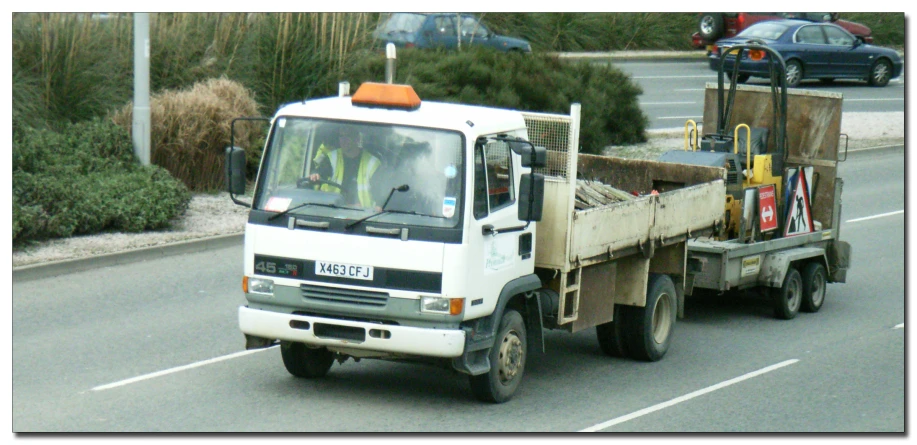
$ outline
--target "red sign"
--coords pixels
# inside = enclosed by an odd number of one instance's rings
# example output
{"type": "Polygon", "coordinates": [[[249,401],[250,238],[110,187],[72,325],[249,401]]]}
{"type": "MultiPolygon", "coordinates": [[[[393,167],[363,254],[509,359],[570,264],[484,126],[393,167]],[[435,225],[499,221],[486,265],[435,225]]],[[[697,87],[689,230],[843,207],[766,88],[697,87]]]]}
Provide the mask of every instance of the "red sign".
{"type": "Polygon", "coordinates": [[[758,188],[759,218],[760,231],[763,233],[777,229],[777,213],[775,191],[775,185],[767,185],[758,188]]]}

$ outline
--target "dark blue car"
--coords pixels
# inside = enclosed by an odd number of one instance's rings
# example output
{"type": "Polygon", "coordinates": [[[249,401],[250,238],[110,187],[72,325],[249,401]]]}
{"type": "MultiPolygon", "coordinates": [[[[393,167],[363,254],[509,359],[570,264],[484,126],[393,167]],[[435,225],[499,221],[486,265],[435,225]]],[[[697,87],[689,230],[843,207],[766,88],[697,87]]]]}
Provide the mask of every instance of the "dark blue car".
{"type": "MultiPolygon", "coordinates": [[[[720,65],[722,56],[729,47],[739,44],[756,42],[769,46],[778,52],[786,62],[787,86],[795,87],[804,79],[817,79],[828,83],[836,79],[846,79],[863,80],[874,86],[884,87],[889,81],[901,74],[903,63],[899,54],[894,50],[875,46],[864,43],[842,28],[833,24],[794,20],[783,20],[757,23],[734,37],[717,41],[709,57],[710,68],[716,71],[720,65]]],[[[739,73],[735,80],[740,83],[747,81],[749,77],[769,77],[767,60],[754,60],[747,51],[739,63],[739,73]]],[[[735,53],[725,55],[725,72],[731,75],[735,60],[735,53]]]]}
{"type": "Polygon", "coordinates": [[[394,13],[374,31],[373,37],[383,44],[391,42],[398,47],[433,48],[455,49],[459,46],[481,45],[508,52],[531,52],[531,45],[525,40],[497,35],[490,31],[471,14],[457,13],[394,13]]]}

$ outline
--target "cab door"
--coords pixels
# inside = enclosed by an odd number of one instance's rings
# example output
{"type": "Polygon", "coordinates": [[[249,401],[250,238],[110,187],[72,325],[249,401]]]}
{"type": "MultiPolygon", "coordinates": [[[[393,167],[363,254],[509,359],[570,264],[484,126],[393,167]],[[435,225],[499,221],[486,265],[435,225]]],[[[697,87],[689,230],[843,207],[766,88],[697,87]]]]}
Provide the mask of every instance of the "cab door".
{"type": "Polygon", "coordinates": [[[489,314],[505,284],[514,279],[532,273],[534,269],[534,261],[528,252],[520,252],[520,238],[533,237],[534,225],[522,230],[526,223],[518,220],[516,176],[520,167],[519,155],[514,155],[506,143],[492,141],[474,148],[473,164],[472,217],[468,231],[469,254],[469,266],[467,273],[468,287],[471,293],[470,309],[475,310],[476,300],[489,314]],[[507,229],[517,229],[509,232],[502,232],[507,229]]]}

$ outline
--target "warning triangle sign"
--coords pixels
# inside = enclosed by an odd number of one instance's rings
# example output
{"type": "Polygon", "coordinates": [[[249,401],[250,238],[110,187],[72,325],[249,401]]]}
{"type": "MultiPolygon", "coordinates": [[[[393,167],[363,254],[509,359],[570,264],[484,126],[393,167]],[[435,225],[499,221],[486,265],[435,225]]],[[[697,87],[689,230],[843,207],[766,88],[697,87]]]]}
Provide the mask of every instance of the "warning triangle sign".
{"type": "Polygon", "coordinates": [[[814,232],[814,225],[811,214],[811,209],[807,184],[805,174],[797,174],[797,179],[794,190],[787,203],[787,219],[784,228],[784,236],[791,236],[814,232]]]}

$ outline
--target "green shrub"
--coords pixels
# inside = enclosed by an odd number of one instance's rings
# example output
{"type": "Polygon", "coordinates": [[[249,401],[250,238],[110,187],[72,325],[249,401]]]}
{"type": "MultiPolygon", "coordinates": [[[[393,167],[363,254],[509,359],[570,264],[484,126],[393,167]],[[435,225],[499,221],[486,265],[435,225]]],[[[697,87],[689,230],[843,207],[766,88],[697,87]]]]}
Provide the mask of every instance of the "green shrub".
{"type": "Polygon", "coordinates": [[[133,232],[166,228],[170,221],[184,212],[190,201],[190,194],[185,186],[170,176],[168,172],[157,166],[141,166],[135,161],[130,138],[124,130],[109,121],[95,120],[66,126],[63,132],[25,128],[15,134],[13,144],[13,243],[17,245],[36,240],[94,233],[109,230],[133,232]]]}
{"type": "MultiPolygon", "coordinates": [[[[408,49],[399,52],[394,82],[411,84],[422,100],[465,103],[538,112],[569,113],[571,103],[582,103],[580,146],[584,153],[598,153],[606,145],[644,142],[648,119],[639,108],[638,97],[643,90],[618,68],[584,63],[568,63],[553,57],[537,54],[508,54],[483,48],[471,48],[458,52],[450,52],[408,49]]],[[[379,81],[384,78],[385,66],[384,55],[368,54],[346,75],[353,88],[366,81],[379,81]]]]}

